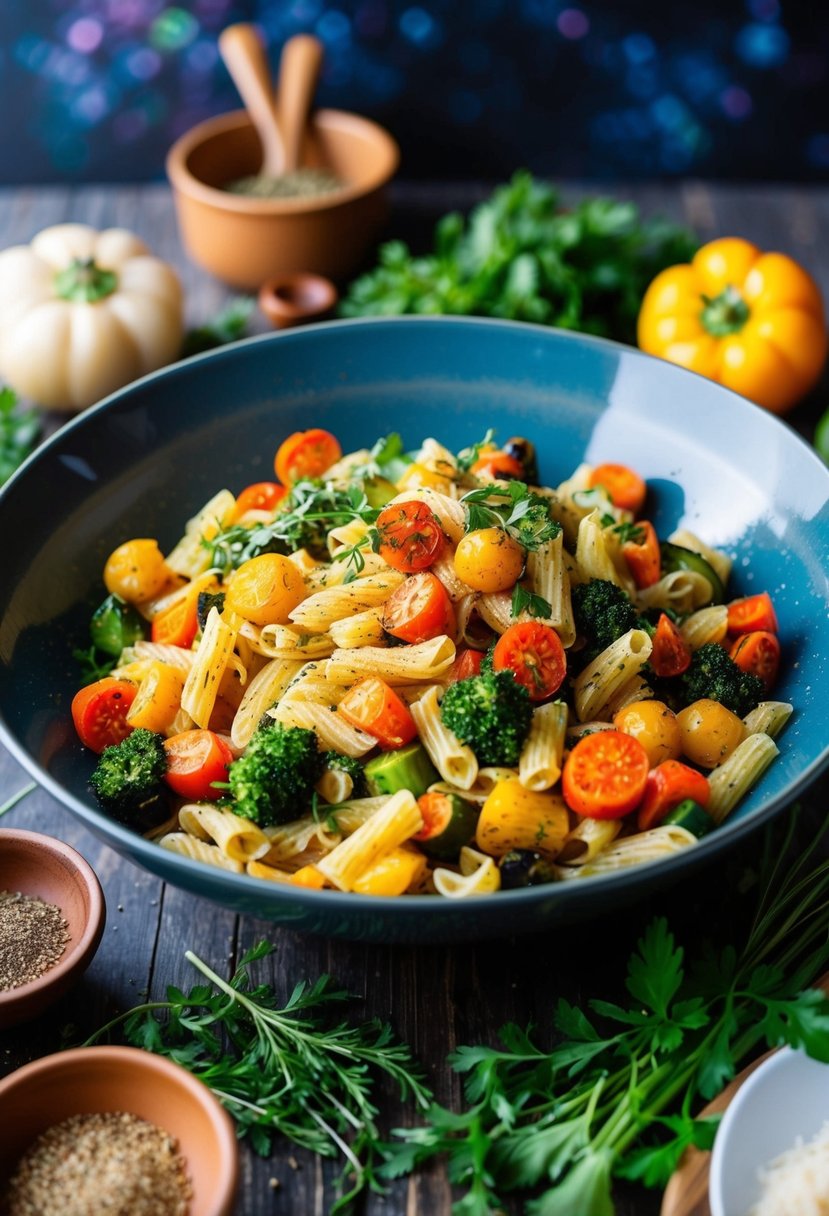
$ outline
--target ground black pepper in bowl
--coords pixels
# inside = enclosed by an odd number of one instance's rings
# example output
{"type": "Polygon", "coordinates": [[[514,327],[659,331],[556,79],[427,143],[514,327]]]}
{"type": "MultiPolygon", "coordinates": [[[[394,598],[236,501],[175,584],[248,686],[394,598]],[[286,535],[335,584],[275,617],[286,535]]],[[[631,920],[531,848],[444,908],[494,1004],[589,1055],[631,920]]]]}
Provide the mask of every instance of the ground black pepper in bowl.
{"type": "Polygon", "coordinates": [[[70,937],[67,923],[60,908],[39,898],[8,891],[0,891],[0,992],[17,988],[34,981],[56,964],[63,954],[70,937]]]}
{"type": "Polygon", "coordinates": [[[127,1112],[108,1112],[72,1116],[43,1133],[24,1155],[10,1181],[4,1203],[0,1207],[3,1216],[126,1216],[187,1216],[192,1191],[183,1158],[179,1155],[176,1141],[156,1125],[127,1112]]]}

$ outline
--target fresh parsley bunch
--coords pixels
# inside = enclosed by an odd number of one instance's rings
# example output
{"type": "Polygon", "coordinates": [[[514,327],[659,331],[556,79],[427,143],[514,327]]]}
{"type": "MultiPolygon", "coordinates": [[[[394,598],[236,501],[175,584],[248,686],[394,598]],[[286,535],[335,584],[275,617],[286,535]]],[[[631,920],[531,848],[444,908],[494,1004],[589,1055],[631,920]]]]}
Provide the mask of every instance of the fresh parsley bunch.
{"type": "Polygon", "coordinates": [[[489,316],[540,323],[635,342],[636,321],[644,292],[656,274],[669,265],[688,261],[698,244],[688,232],[661,219],[641,220],[634,203],[592,197],[563,210],[557,190],[523,171],[472,211],[467,221],[456,212],[445,216],[436,227],[433,252],[417,258],[398,240],[381,246],[379,266],[352,283],[340,307],[341,315],[459,314],[489,316]]]}
{"type": "Polygon", "coordinates": [[[0,486],[7,481],[23,461],[30,455],[41,435],[42,426],[38,413],[33,409],[22,410],[18,408],[18,396],[10,387],[5,387],[0,390],[0,486]]]}
{"type": "Polygon", "coordinates": [[[792,864],[788,859],[793,826],[781,850],[767,855],[758,909],[743,948],[707,949],[690,965],[663,918],[650,923],[627,965],[628,1005],[592,999],[589,1013],[560,1000],[552,1022],[562,1041],[547,1052],[538,1045],[532,1032],[510,1024],[500,1031],[500,1045],[460,1047],[449,1058],[454,1069],[465,1076],[465,1107],[458,1112],[433,1104],[423,1126],[397,1130],[398,1140],[385,1148],[384,1176],[404,1175],[437,1155],[445,1156],[451,1181],[466,1189],[453,1211],[459,1216],[496,1216],[509,1192],[524,1191],[527,1216],[613,1216],[611,1181],[615,1177],[663,1187],[688,1146],[712,1147],[717,1118],[696,1119],[694,1111],[723,1088],[743,1061],[761,1048],[789,1044],[829,1063],[829,1001],[822,992],[808,987],[829,961],[826,920],[829,897],[829,860],[807,869],[817,842],[792,864]]]}

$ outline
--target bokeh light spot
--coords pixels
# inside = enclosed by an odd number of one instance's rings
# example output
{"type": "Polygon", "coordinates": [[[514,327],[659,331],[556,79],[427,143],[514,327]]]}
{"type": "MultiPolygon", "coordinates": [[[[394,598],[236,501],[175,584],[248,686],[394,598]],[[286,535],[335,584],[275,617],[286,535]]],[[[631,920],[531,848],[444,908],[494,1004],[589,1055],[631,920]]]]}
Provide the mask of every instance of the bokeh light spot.
{"type": "Polygon", "coordinates": [[[753,106],[750,94],[744,89],[735,85],[727,88],[720,94],[720,105],[723,112],[730,119],[738,121],[748,118],[752,114],[753,106]]]}
{"type": "Polygon", "coordinates": [[[149,43],[158,50],[164,52],[173,52],[183,49],[195,40],[199,30],[199,23],[193,15],[182,8],[171,7],[162,11],[151,24],[149,31],[149,43]]]}
{"type": "Polygon", "coordinates": [[[589,33],[590,25],[587,15],[582,10],[574,8],[567,8],[562,10],[557,19],[556,26],[560,34],[568,40],[578,40],[585,37],[589,33]]]}
{"type": "Polygon", "coordinates": [[[401,32],[411,42],[421,47],[433,45],[441,40],[439,29],[431,14],[421,7],[414,6],[407,9],[401,14],[399,23],[401,32]]]}
{"type": "Polygon", "coordinates": [[[104,36],[104,28],[98,19],[81,17],[69,26],[66,37],[67,44],[74,50],[83,54],[91,54],[100,46],[104,36]]]}
{"type": "Polygon", "coordinates": [[[736,51],[740,58],[753,67],[767,68],[776,66],[784,61],[788,54],[790,42],[788,33],[780,26],[756,23],[751,23],[742,27],[736,37],[736,51]]]}

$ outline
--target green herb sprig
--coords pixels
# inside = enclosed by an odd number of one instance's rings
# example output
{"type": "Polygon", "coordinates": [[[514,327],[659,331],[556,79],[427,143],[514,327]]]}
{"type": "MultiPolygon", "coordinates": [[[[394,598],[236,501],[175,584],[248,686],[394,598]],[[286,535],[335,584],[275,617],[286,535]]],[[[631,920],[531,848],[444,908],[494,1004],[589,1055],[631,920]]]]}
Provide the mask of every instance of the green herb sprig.
{"type": "Polygon", "coordinates": [[[526,484],[517,480],[496,483],[467,492],[460,500],[466,509],[468,531],[496,527],[501,528],[528,550],[538,549],[545,542],[556,537],[562,528],[552,517],[548,500],[530,490],[526,484]]]}
{"type": "MultiPolygon", "coordinates": [[[[330,530],[358,519],[373,525],[380,511],[370,505],[362,483],[358,481],[347,488],[339,488],[331,483],[303,479],[293,486],[284,506],[271,522],[248,527],[236,524],[220,531],[211,539],[203,542],[210,551],[210,563],[224,574],[234,569],[250,558],[269,552],[288,553],[306,547],[312,554],[327,555],[325,540],[330,530]]],[[[362,541],[349,550],[348,558],[358,570],[364,567],[360,552],[367,546],[362,541]]]]}
{"type": "Polygon", "coordinates": [[[339,308],[342,316],[420,314],[480,315],[533,322],[635,342],[636,321],[644,292],[657,273],[669,265],[688,261],[699,243],[684,229],[659,219],[641,219],[635,204],[604,198],[587,198],[565,210],[556,189],[524,172],[517,173],[465,218],[455,212],[445,216],[436,227],[432,253],[417,258],[400,240],[382,245],[378,266],[352,283],[339,308]]]}
{"type": "Polygon", "coordinates": [[[499,1046],[460,1047],[449,1058],[455,1070],[465,1076],[465,1106],[459,1113],[433,1104],[423,1126],[397,1130],[397,1141],[385,1147],[384,1177],[403,1175],[438,1155],[445,1156],[450,1179],[467,1190],[454,1209],[457,1216],[492,1216],[502,1210],[504,1196],[518,1190],[530,1196],[524,1209],[527,1216],[613,1215],[611,1182],[615,1176],[653,1186],[664,1186],[688,1145],[711,1148],[717,1119],[699,1119],[693,1113],[733,1077],[738,1066],[761,1047],[789,1044],[829,1063],[829,999],[809,986],[829,960],[826,925],[829,908],[829,860],[809,869],[818,841],[791,862],[792,825],[782,849],[767,852],[757,912],[742,948],[709,949],[690,965],[663,918],[650,923],[627,965],[628,1006],[593,999],[589,1014],[561,1000],[552,1021],[562,1040],[548,1052],[537,1045],[532,1031],[512,1025],[502,1028],[499,1046]]]}
{"type": "Polygon", "coordinates": [[[513,591],[511,603],[511,617],[516,618],[526,611],[531,617],[546,619],[550,618],[552,614],[552,606],[545,598],[529,591],[520,584],[516,584],[513,591]]]}
{"type": "Polygon", "coordinates": [[[182,342],[181,359],[213,349],[238,340],[246,336],[247,328],[255,306],[255,300],[250,297],[238,297],[233,299],[212,319],[186,333],[182,342]]]}
{"type": "Polygon", "coordinates": [[[4,484],[34,449],[41,435],[42,425],[39,415],[34,409],[22,410],[18,408],[18,396],[10,387],[3,387],[0,391],[0,485],[4,484]]]}
{"type": "Polygon", "coordinates": [[[329,1006],[348,998],[325,975],[312,985],[299,982],[282,1008],[270,984],[253,984],[248,968],[273,951],[270,943],[260,942],[245,954],[229,982],[224,980],[190,950],[184,956],[209,981],[185,992],[169,986],[166,1000],[147,1002],[112,1020],[86,1041],[88,1047],[122,1023],[129,1043],[172,1059],[208,1085],[235,1119],[240,1134],[249,1136],[253,1149],[267,1156],[275,1132],[324,1157],[340,1158],[343,1164],[342,1194],[330,1212],[344,1211],[365,1187],[383,1190],[374,1173],[380,1136],[377,1125],[376,1078],[382,1073],[398,1086],[402,1098],[411,1098],[420,1109],[428,1108],[431,1095],[419,1076],[407,1046],[394,1040],[389,1026],[376,1020],[351,1026],[328,1015],[329,1006]]]}

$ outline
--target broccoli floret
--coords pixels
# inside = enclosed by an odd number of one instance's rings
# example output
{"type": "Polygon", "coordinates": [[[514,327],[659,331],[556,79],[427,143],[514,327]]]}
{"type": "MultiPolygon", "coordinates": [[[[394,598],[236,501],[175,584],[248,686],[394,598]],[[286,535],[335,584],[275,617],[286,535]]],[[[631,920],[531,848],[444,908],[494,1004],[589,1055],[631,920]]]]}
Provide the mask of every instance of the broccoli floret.
{"type": "Polygon", "coordinates": [[[725,649],[715,642],[709,642],[699,647],[693,654],[690,666],[678,679],[681,698],[686,705],[699,699],[706,698],[718,701],[741,718],[758,705],[764,694],[764,686],[759,677],[744,671],[731,659],[725,649]]]}
{"type": "Polygon", "coordinates": [[[486,650],[480,666],[478,675],[492,674],[494,671],[494,652],[496,643],[494,641],[486,650]]]}
{"type": "Polygon", "coordinates": [[[512,672],[505,670],[471,677],[448,686],[441,705],[441,716],[444,723],[465,744],[469,744],[481,765],[516,765],[531,724],[532,708],[527,689],[517,682],[512,672]]]}
{"type": "Polygon", "coordinates": [[[353,796],[358,797],[366,796],[367,790],[364,766],[358,759],[344,755],[334,750],[324,752],[323,761],[324,767],[332,769],[339,769],[349,774],[353,782],[353,796]]]}
{"type": "Polygon", "coordinates": [[[585,641],[585,647],[572,655],[579,667],[584,667],[621,636],[642,623],[635,607],[622,589],[608,580],[594,579],[587,583],[574,585],[572,593],[573,612],[577,632],[585,641]]]}
{"type": "Polygon", "coordinates": [[[169,816],[169,798],[163,779],[168,763],[161,736],[149,730],[139,728],[132,731],[123,741],[104,750],[90,779],[90,784],[101,806],[118,819],[144,829],[154,826],[169,816]]]}
{"type": "Polygon", "coordinates": [[[231,763],[228,772],[228,784],[234,812],[263,826],[288,822],[298,817],[306,810],[323,765],[322,756],[318,749],[316,735],[313,730],[273,723],[256,731],[243,755],[231,763]]]}

